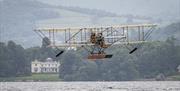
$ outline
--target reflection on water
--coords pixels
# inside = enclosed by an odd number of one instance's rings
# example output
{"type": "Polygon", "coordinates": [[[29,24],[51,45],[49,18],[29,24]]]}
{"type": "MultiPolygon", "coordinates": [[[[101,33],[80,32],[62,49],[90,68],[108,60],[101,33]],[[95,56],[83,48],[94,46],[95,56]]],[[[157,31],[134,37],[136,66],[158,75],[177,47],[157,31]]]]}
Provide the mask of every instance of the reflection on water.
{"type": "Polygon", "coordinates": [[[144,81],[128,81],[124,82],[0,82],[0,91],[180,91],[180,81],[144,81]]]}

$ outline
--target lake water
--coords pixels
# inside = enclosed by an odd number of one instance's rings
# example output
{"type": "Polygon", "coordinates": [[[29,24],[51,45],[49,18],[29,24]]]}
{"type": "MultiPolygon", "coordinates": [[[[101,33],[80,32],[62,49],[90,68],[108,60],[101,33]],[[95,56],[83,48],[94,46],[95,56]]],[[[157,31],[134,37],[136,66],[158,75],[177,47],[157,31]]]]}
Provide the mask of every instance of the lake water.
{"type": "Polygon", "coordinates": [[[180,91],[180,81],[124,81],[122,82],[0,82],[0,91],[180,91]]]}

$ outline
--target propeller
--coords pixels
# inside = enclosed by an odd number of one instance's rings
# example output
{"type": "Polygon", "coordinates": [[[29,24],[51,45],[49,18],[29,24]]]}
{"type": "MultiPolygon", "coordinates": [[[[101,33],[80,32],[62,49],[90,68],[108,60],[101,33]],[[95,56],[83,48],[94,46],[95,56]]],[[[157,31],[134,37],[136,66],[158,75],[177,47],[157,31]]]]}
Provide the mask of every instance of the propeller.
{"type": "Polygon", "coordinates": [[[135,47],[134,49],[129,52],[129,54],[131,54],[137,50],[139,48],[135,47]]]}
{"type": "Polygon", "coordinates": [[[57,57],[64,53],[64,51],[60,51],[56,56],[57,57]]]}

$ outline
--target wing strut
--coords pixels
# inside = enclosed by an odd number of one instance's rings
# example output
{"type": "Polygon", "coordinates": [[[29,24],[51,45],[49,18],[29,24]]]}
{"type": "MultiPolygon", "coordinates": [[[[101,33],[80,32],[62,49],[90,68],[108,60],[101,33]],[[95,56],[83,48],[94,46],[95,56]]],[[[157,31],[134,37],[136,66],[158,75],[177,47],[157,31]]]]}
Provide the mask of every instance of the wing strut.
{"type": "MultiPolygon", "coordinates": [[[[65,52],[63,51],[65,50],[61,50],[56,46],[55,45],[55,49],[61,52],[57,53],[58,52],[54,51],[56,53],[56,57],[58,57],[65,52]]],[[[40,30],[35,30],[35,31],[42,39],[46,37],[49,38],[43,34],[40,30]]],[[[44,40],[45,43],[48,44],[48,41],[44,40]]]]}
{"type": "MultiPolygon", "coordinates": [[[[145,40],[147,40],[148,39],[150,35],[153,31],[155,27],[151,27],[153,28],[150,28],[148,32],[145,34],[144,39],[145,40]]],[[[144,44],[138,44],[134,49],[129,52],[129,54],[131,54],[137,50],[137,49],[143,45],[144,44]]]]}

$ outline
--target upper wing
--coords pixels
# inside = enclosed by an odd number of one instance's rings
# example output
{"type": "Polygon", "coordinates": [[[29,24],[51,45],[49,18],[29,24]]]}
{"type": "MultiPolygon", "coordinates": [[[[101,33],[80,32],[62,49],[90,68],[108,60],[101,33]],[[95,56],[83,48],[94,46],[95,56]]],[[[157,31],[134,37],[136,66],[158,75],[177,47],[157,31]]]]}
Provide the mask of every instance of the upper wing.
{"type": "Polygon", "coordinates": [[[91,32],[94,32],[99,33],[99,32],[103,33],[103,36],[106,44],[108,45],[127,44],[136,43],[140,43],[145,42],[145,41],[149,36],[157,25],[155,24],[136,24],[132,25],[120,25],[104,26],[100,26],[82,27],[74,27],[68,28],[68,27],[52,29],[53,28],[47,28],[45,29],[41,28],[34,30],[42,37],[47,37],[50,39],[51,43],[50,47],[51,46],[64,47],[75,47],[87,45],[95,45],[90,42],[90,36],[91,32]]]}
{"type": "Polygon", "coordinates": [[[129,24],[127,25],[113,25],[99,26],[94,26],[96,25],[92,26],[78,27],[67,27],[53,28],[38,28],[35,30],[48,31],[55,31],[62,32],[66,31],[71,30],[71,32],[73,32],[76,31],[74,32],[81,30],[88,30],[97,31],[106,29],[111,28],[115,28],[113,29],[118,28],[128,28],[126,27],[131,28],[143,27],[147,27],[158,26],[155,24],[130,24],[132,25],[129,24]]]}

